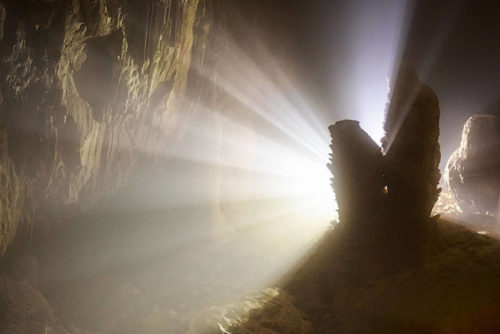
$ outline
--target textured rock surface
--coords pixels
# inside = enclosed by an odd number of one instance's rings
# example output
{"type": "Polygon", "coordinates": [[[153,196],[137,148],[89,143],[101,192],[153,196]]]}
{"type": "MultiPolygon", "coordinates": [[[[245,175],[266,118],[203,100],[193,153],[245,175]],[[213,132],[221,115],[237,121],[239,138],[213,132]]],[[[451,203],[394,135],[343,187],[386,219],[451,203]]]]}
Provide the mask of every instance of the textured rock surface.
{"type": "MultiPolygon", "coordinates": [[[[47,230],[63,218],[82,208],[93,206],[100,198],[122,186],[145,158],[160,153],[168,155],[171,145],[179,136],[185,120],[191,118],[198,106],[217,111],[212,114],[215,123],[220,122],[220,115],[226,112],[240,112],[244,109],[228,97],[226,92],[214,83],[214,71],[227,63],[229,50],[239,37],[271,34],[280,38],[282,48],[271,51],[283,65],[284,55],[293,53],[286,41],[292,34],[281,2],[262,0],[250,3],[246,1],[166,0],[98,0],[92,1],[70,0],[36,1],[22,0],[18,1],[0,1],[0,197],[0,257],[15,239],[23,239],[47,230]],[[281,16],[278,21],[269,18],[279,7],[281,16]],[[250,32],[251,25],[259,28],[250,32]]],[[[255,49],[255,44],[241,42],[240,53],[255,49]]]]}
{"type": "MultiPolygon", "coordinates": [[[[188,146],[182,138],[188,119],[194,129],[201,120],[220,142],[208,146],[207,155],[217,161],[223,154],[224,117],[249,117],[251,111],[225,91],[233,82],[226,83],[227,88],[216,82],[215,72],[222,67],[233,76],[234,67],[253,63],[249,54],[266,44],[262,36],[279,40],[267,54],[264,63],[272,57],[284,68],[294,51],[286,44],[293,36],[286,0],[222,1],[192,0],[92,0],[0,1],[0,288],[0,333],[83,333],[89,331],[103,333],[148,333],[183,332],[189,324],[189,313],[186,307],[171,309],[145,293],[154,289],[102,275],[99,280],[87,277],[79,281],[67,281],[75,258],[61,266],[58,255],[45,260],[39,246],[47,240],[64,239],[61,244],[46,242],[45,246],[56,247],[51,254],[67,254],[71,251],[63,232],[65,228],[90,231],[86,236],[77,232],[76,239],[90,249],[95,236],[103,231],[102,226],[87,229],[93,221],[76,221],[69,218],[92,206],[128,183],[142,164],[152,168],[152,162],[163,162],[188,146]],[[40,266],[39,281],[16,273],[24,251],[34,255],[40,266]],[[81,300],[76,300],[72,291],[83,291],[81,300]]],[[[217,165],[206,165],[201,173],[211,180],[206,190],[220,193],[224,186],[217,165]]],[[[220,198],[214,195],[207,200],[215,213],[202,217],[208,227],[221,216],[220,198]]],[[[110,231],[117,239],[121,225],[113,221],[110,231]]],[[[242,73],[237,73],[235,83],[248,81],[242,73]]]]}
{"type": "Polygon", "coordinates": [[[460,145],[451,156],[448,161],[444,176],[447,185],[453,194],[458,204],[465,213],[499,216],[500,202],[500,117],[485,114],[471,116],[465,124],[460,145]]]}
{"type": "Polygon", "coordinates": [[[65,208],[90,206],[106,193],[122,185],[135,168],[140,157],[163,148],[173,133],[172,128],[179,122],[181,105],[180,96],[185,95],[194,39],[193,31],[197,22],[198,0],[176,1],[72,1],[6,1],[0,7],[0,37],[2,41],[0,68],[1,85],[0,98],[1,213],[0,256],[4,253],[19,232],[46,229],[49,221],[58,220],[65,208]]]}

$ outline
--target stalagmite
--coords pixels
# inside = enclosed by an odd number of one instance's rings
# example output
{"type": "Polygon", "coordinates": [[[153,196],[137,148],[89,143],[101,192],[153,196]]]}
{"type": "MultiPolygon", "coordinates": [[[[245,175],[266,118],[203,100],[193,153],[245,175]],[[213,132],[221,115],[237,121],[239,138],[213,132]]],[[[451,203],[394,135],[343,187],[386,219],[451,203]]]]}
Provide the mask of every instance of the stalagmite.
{"type": "Polygon", "coordinates": [[[380,148],[359,125],[359,121],[345,120],[336,123],[329,127],[332,139],[331,147],[333,152],[330,167],[334,176],[332,182],[339,209],[339,218],[341,222],[353,221],[360,223],[367,218],[366,211],[373,212],[380,206],[384,187],[382,171],[382,153],[380,148]]]}
{"type": "Polygon", "coordinates": [[[384,156],[381,148],[361,129],[358,121],[346,120],[335,123],[329,128],[332,139],[332,158],[329,166],[334,177],[332,183],[338,204],[340,222],[365,227],[374,225],[392,230],[403,231],[407,237],[414,236],[419,227],[427,221],[440,192],[437,186],[440,176],[439,168],[440,152],[438,140],[439,132],[439,107],[437,97],[429,87],[419,82],[415,74],[406,67],[402,67],[386,115],[385,128],[386,134],[382,141],[384,156]]]}

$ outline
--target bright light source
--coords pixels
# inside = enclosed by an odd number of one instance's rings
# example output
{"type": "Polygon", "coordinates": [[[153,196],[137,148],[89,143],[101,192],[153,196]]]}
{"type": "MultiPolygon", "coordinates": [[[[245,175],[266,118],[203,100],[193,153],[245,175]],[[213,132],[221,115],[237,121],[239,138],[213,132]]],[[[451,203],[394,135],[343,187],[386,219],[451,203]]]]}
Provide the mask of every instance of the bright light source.
{"type": "Polygon", "coordinates": [[[336,207],[336,204],[330,184],[329,179],[331,175],[326,165],[315,163],[301,159],[297,160],[283,167],[284,173],[291,178],[289,184],[284,184],[285,191],[296,196],[303,197],[311,201],[314,208],[323,214],[329,220],[333,219],[336,207]]]}

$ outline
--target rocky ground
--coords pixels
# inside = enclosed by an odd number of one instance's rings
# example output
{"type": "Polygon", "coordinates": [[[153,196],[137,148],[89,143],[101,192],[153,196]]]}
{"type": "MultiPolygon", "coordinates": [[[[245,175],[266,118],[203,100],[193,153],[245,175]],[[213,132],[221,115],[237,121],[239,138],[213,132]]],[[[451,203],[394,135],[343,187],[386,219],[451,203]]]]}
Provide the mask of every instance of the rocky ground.
{"type": "Polygon", "coordinates": [[[363,253],[363,245],[358,248],[345,246],[353,242],[341,227],[329,234],[311,257],[283,286],[284,293],[300,313],[303,320],[308,326],[277,321],[275,315],[279,315],[286,307],[270,303],[262,309],[252,312],[248,321],[230,332],[237,333],[498,333],[500,329],[500,243],[495,239],[471,231],[463,227],[444,220],[431,223],[426,233],[425,241],[419,249],[420,262],[414,263],[394,262],[394,268],[363,253]]]}
{"type": "Polygon", "coordinates": [[[244,282],[253,272],[260,275],[270,269],[268,261],[260,267],[251,261],[235,261],[236,255],[226,258],[234,264],[231,272],[224,266],[203,269],[203,263],[211,263],[208,258],[222,256],[232,247],[243,242],[242,238],[215,247],[201,246],[207,259],[196,259],[200,252],[183,251],[176,261],[192,262],[183,266],[177,264],[178,271],[163,271],[153,266],[168,265],[174,259],[161,259],[135,267],[136,275],[125,275],[131,264],[106,268],[85,276],[73,277],[78,271],[78,266],[88,270],[85,260],[68,265],[64,259],[74,258],[78,247],[66,247],[71,253],[64,256],[54,266],[68,270],[60,280],[47,285],[43,278],[48,272],[47,258],[25,254],[4,265],[0,279],[2,308],[2,333],[281,333],[494,333],[500,330],[500,242],[495,239],[441,219],[430,223],[425,233],[425,241],[416,249],[399,248],[394,245],[376,244],[377,234],[373,233],[360,238],[353,238],[348,229],[340,226],[325,234],[314,249],[272,288],[250,292],[251,281],[244,282]],[[188,273],[197,271],[205,273],[197,276],[188,273]]]}

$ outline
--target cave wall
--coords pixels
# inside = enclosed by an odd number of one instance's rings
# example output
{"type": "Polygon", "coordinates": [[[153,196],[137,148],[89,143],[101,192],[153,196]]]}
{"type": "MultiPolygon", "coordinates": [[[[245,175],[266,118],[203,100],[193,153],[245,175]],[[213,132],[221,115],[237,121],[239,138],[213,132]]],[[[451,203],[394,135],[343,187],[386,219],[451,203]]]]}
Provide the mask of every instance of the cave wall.
{"type": "MultiPolygon", "coordinates": [[[[57,256],[51,257],[46,254],[70,254],[71,261],[75,260],[68,243],[80,242],[92,249],[91,239],[103,231],[94,222],[74,217],[119,191],[144,170],[155,164],[170,168],[164,161],[184,149],[189,138],[185,126],[209,125],[216,142],[210,143],[208,154],[216,160],[227,156],[228,132],[233,131],[220,121],[224,118],[238,120],[255,134],[264,122],[255,118],[254,113],[216,83],[220,69],[241,70],[238,55],[248,57],[258,64],[270,59],[252,58],[249,54],[263,43],[270,47],[265,55],[285,68],[295,62],[295,52],[301,49],[291,47],[295,38],[295,8],[285,0],[25,0],[0,0],[0,291],[0,333],[89,333],[73,326],[70,314],[80,314],[84,322],[81,327],[99,328],[99,332],[110,332],[109,328],[119,328],[113,332],[133,332],[143,314],[139,313],[126,321],[121,311],[105,301],[120,299],[123,293],[115,294],[115,287],[98,291],[99,297],[91,293],[96,283],[92,278],[74,282],[70,266],[57,256]],[[89,235],[78,233],[75,240],[60,232],[74,228],[77,232],[88,229],[89,235]],[[91,322],[93,313],[101,321],[91,322]],[[80,291],[87,298],[77,299],[80,291]],[[104,312],[110,307],[114,310],[111,314],[104,312]]],[[[214,217],[204,217],[203,223],[219,222],[233,208],[223,207],[220,195],[233,186],[230,175],[218,165],[199,164],[203,177],[193,179],[192,184],[210,194],[214,217]],[[198,179],[207,180],[208,184],[198,184],[198,179]]],[[[132,310],[152,309],[153,301],[135,306],[137,293],[133,291],[133,298],[119,301],[132,310]]],[[[113,216],[111,233],[121,239],[119,218],[113,216]]],[[[234,76],[236,81],[256,86],[243,76],[234,76]]],[[[172,330],[167,324],[160,332],[172,330]]]]}
{"type": "MultiPolygon", "coordinates": [[[[0,1],[0,257],[16,239],[23,242],[64,222],[65,218],[94,205],[105,196],[122,187],[142,163],[168,154],[171,144],[182,139],[182,124],[193,120],[198,106],[203,105],[219,114],[249,114],[247,110],[214,84],[213,75],[218,69],[227,65],[228,52],[234,41],[241,52],[250,52],[263,36],[280,43],[272,43],[271,54],[281,63],[292,62],[294,31],[294,6],[280,0],[239,1],[177,0],[68,0],[36,1],[0,1]]],[[[223,148],[214,148],[214,154],[222,154],[223,148]]],[[[219,116],[213,115],[215,124],[219,116]]]]}
{"type": "Polygon", "coordinates": [[[179,118],[180,99],[186,89],[199,1],[96,1],[61,0],[57,1],[5,1],[1,6],[2,40],[0,68],[1,84],[0,88],[1,188],[0,256],[2,255],[18,234],[35,233],[46,228],[76,207],[87,207],[94,204],[105,194],[121,186],[136,167],[140,157],[158,151],[173,134],[172,130],[179,118]]]}

